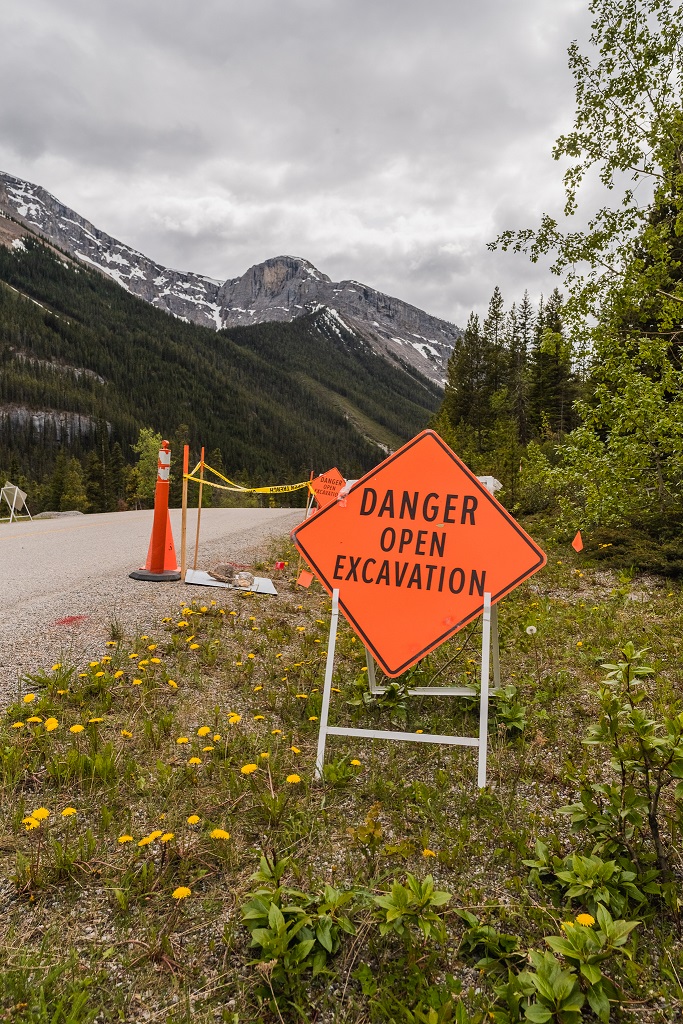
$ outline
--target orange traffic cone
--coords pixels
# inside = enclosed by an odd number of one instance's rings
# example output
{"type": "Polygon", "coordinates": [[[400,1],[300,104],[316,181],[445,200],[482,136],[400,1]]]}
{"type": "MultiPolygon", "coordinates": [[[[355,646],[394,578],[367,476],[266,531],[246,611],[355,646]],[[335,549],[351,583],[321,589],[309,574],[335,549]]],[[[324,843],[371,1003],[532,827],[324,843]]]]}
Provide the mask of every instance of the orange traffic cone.
{"type": "Polygon", "coordinates": [[[159,454],[152,533],[145,567],[130,573],[130,578],[151,581],[179,581],[181,577],[178,567],[168,508],[170,466],[171,454],[168,441],[164,440],[159,454]]]}

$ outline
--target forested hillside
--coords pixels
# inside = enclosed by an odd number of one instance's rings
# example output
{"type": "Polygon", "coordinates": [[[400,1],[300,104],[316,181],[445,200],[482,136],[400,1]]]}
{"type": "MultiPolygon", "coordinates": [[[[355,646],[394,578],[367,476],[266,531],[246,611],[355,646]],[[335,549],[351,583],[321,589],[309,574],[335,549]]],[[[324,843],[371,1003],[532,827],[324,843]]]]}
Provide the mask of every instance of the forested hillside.
{"type": "Polygon", "coordinates": [[[195,453],[201,444],[242,480],[261,483],[293,480],[335,465],[355,477],[381,460],[387,447],[393,447],[425,426],[439,401],[435,385],[393,367],[373,353],[325,309],[287,324],[273,324],[216,332],[183,322],[151,307],[96,272],[78,267],[51,249],[28,238],[19,246],[0,249],[0,471],[34,485],[52,477],[59,450],[76,459],[86,472],[94,459],[129,462],[134,458],[131,448],[144,426],[179,442],[188,439],[195,453]]]}

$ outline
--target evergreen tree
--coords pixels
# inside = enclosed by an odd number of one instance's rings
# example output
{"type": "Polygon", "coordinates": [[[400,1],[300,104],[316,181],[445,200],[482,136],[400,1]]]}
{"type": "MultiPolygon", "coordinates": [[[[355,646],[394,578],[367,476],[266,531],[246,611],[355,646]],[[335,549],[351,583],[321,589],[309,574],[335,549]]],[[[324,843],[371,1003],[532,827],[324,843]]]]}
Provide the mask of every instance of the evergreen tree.
{"type": "Polygon", "coordinates": [[[572,346],[566,336],[562,319],[563,297],[556,287],[545,305],[541,304],[537,320],[530,369],[529,410],[532,425],[538,437],[548,432],[560,440],[577,421],[571,407],[578,395],[577,383],[572,366],[572,346]]]}
{"type": "Polygon", "coordinates": [[[472,429],[476,448],[480,452],[485,450],[489,421],[491,390],[491,373],[488,361],[488,344],[480,326],[479,317],[471,312],[465,331],[456,342],[448,363],[444,398],[440,412],[445,416],[452,427],[465,426],[472,429]]]}
{"type": "Polygon", "coordinates": [[[67,461],[64,477],[64,484],[59,507],[60,511],[74,511],[88,512],[89,506],[85,486],[83,470],[79,461],[73,456],[67,461]]]}
{"type": "Polygon", "coordinates": [[[483,333],[486,344],[486,350],[490,390],[493,394],[506,384],[507,361],[505,343],[505,314],[503,297],[497,284],[489,303],[488,311],[483,326],[483,333]]]}

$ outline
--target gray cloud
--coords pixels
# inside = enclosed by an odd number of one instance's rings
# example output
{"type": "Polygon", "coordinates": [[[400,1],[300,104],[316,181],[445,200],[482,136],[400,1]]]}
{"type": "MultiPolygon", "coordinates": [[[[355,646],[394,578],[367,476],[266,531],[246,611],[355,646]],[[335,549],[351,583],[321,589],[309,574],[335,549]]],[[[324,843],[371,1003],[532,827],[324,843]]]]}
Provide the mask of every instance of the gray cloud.
{"type": "Polygon", "coordinates": [[[554,138],[571,123],[573,96],[565,49],[572,38],[585,36],[588,19],[583,0],[528,0],[522,5],[500,0],[333,0],[144,0],[59,0],[6,0],[0,50],[0,168],[42,185],[101,227],[162,263],[223,278],[236,276],[254,263],[281,253],[304,256],[335,279],[355,278],[460,324],[472,308],[484,308],[496,282],[510,302],[528,288],[533,296],[554,286],[546,270],[517,257],[487,252],[486,243],[505,227],[534,224],[544,209],[562,210],[561,170],[549,156],[554,138]]]}

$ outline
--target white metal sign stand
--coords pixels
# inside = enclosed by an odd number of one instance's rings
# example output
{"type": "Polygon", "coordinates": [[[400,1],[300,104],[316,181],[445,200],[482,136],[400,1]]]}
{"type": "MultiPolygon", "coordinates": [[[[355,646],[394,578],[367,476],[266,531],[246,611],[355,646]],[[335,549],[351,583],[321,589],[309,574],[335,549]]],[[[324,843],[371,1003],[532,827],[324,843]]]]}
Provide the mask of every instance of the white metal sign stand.
{"type": "Polygon", "coordinates": [[[0,488],[0,502],[4,499],[7,503],[10,509],[10,513],[9,522],[12,523],[13,519],[25,518],[27,516],[32,522],[32,517],[26,503],[27,494],[18,487],[6,481],[4,487],[0,488]],[[25,509],[25,515],[19,515],[22,508],[25,509]]]}
{"type": "MultiPolygon", "coordinates": [[[[497,688],[500,681],[497,610],[491,607],[491,593],[485,593],[482,621],[482,645],[479,732],[478,737],[469,737],[336,727],[328,725],[329,708],[339,616],[339,589],[334,589],[332,595],[332,611],[330,627],[316,761],[315,779],[322,777],[327,735],[337,735],[425,743],[478,747],[478,786],[483,789],[486,785],[489,687],[492,630],[494,635],[493,654],[494,683],[497,688]]],[[[409,694],[464,696],[476,696],[476,690],[469,687],[418,687],[407,690],[409,694]]],[[[377,694],[385,691],[387,687],[378,687],[375,682],[374,661],[366,648],[370,692],[377,694]]]]}

